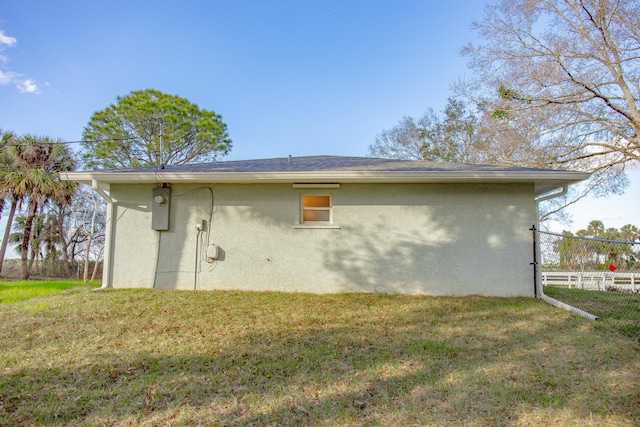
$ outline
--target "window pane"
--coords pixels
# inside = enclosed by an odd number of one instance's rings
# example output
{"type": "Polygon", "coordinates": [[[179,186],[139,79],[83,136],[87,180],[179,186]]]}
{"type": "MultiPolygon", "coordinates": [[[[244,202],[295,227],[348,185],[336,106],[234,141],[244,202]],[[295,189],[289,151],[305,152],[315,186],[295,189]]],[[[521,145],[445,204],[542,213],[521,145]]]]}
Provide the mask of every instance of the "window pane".
{"type": "Polygon", "coordinates": [[[330,222],[330,210],[303,210],[303,221],[307,222],[310,221],[319,221],[330,222]]]}
{"type": "Polygon", "coordinates": [[[303,196],[303,207],[306,208],[321,207],[330,208],[330,196],[303,196]]]}

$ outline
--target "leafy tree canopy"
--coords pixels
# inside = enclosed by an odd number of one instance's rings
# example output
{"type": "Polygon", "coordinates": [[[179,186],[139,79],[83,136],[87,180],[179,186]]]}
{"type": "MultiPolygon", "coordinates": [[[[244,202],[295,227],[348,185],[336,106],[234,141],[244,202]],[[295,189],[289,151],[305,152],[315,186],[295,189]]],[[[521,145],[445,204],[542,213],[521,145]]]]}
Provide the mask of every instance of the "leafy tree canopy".
{"type": "Polygon", "coordinates": [[[231,142],[227,133],[227,126],[216,113],[202,109],[185,99],[174,95],[165,94],[157,90],[149,89],[134,91],[124,97],[117,97],[117,102],[93,114],[83,133],[82,158],[88,168],[109,169],[148,166],[153,166],[213,161],[227,154],[231,148],[231,142]],[[160,145],[164,146],[163,159],[160,154],[160,145]]]}
{"type": "Polygon", "coordinates": [[[541,212],[541,219],[567,219],[562,209],[589,194],[597,196],[622,193],[628,184],[624,168],[640,161],[640,4],[636,0],[497,0],[488,6],[483,20],[473,24],[479,35],[479,44],[468,44],[461,52],[469,58],[473,77],[453,85],[455,95],[440,116],[430,109],[421,119],[405,118],[393,129],[380,133],[368,153],[376,156],[494,164],[537,168],[591,171],[591,179],[572,189],[567,196],[546,201],[541,212]]]}
{"type": "MultiPolygon", "coordinates": [[[[640,232],[637,226],[630,224],[624,225],[618,229],[611,227],[605,227],[603,221],[597,220],[592,220],[585,229],[578,230],[575,235],[582,237],[598,238],[614,240],[635,241],[640,240],[640,232]]],[[[571,233],[565,231],[565,234],[573,235],[571,233]]]]}
{"type": "MultiPolygon", "coordinates": [[[[21,247],[22,259],[23,279],[29,279],[30,263],[27,262],[28,252],[31,245],[32,229],[37,214],[50,200],[59,203],[69,203],[75,188],[75,183],[60,180],[59,172],[74,170],[75,163],[72,155],[62,141],[26,134],[13,143],[4,145],[0,156],[4,164],[0,171],[0,195],[9,196],[12,204],[10,219],[7,225],[7,229],[11,229],[11,222],[16,205],[27,199],[28,203],[21,247]]],[[[5,234],[0,254],[3,258],[6,249],[7,235],[5,234]]]]}
{"type": "Polygon", "coordinates": [[[559,256],[559,267],[569,270],[584,270],[588,269],[605,270],[611,266],[624,269],[633,269],[637,268],[639,261],[638,245],[627,242],[638,242],[640,235],[638,227],[631,224],[624,225],[618,229],[611,227],[607,228],[601,220],[592,220],[585,229],[578,230],[575,234],[569,231],[562,232],[565,237],[554,242],[554,250],[559,256]],[[574,235],[582,239],[574,239],[574,235]]]}
{"type": "Polygon", "coordinates": [[[496,127],[518,129],[535,123],[536,133],[526,135],[547,151],[554,166],[595,171],[608,168],[620,168],[621,163],[640,162],[640,28],[640,3],[636,0],[500,0],[488,6],[483,20],[473,24],[480,37],[480,43],[467,45],[461,52],[469,58],[474,77],[457,85],[456,92],[484,106],[491,113],[496,127]]]}
{"type": "Polygon", "coordinates": [[[486,160],[485,155],[482,151],[483,139],[478,133],[478,119],[474,112],[470,110],[465,102],[457,98],[450,98],[442,113],[436,113],[430,108],[421,118],[405,117],[395,126],[389,130],[383,130],[376,138],[375,142],[369,146],[368,155],[373,157],[469,163],[478,163],[486,160]]]}

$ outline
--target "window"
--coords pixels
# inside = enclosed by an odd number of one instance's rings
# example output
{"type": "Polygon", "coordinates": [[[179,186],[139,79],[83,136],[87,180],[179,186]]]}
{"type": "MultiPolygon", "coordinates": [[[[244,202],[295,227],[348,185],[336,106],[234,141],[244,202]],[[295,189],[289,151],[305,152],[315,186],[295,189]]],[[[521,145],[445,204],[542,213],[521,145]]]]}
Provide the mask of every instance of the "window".
{"type": "Polygon", "coordinates": [[[302,224],[317,223],[331,224],[332,220],[331,195],[302,195],[302,224]]]}

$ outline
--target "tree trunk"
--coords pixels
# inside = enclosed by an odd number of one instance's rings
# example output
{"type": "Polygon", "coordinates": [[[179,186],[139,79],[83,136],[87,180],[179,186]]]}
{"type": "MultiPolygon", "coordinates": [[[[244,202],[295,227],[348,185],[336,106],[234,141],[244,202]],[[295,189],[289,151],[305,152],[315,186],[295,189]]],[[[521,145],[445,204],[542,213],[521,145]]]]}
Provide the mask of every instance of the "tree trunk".
{"type": "Polygon", "coordinates": [[[89,257],[90,253],[90,249],[94,234],[95,221],[97,214],[97,206],[93,212],[91,224],[91,228],[89,234],[85,254],[84,272],[83,279],[84,283],[88,282],[89,257]]]}
{"type": "Polygon", "coordinates": [[[70,262],[69,268],[69,272],[68,276],[69,278],[74,277],[74,272],[76,265],[76,259],[75,261],[76,253],[76,248],[77,246],[76,239],[72,239],[72,242],[71,247],[69,253],[71,255],[69,260],[70,262]]]}
{"type": "Polygon", "coordinates": [[[66,237],[64,233],[64,225],[65,205],[58,204],[59,212],[58,210],[56,217],[56,225],[58,229],[59,237],[61,245],[62,255],[64,267],[67,277],[70,277],[72,273],[68,255],[69,247],[66,237]]]}
{"type": "Polygon", "coordinates": [[[0,248],[0,273],[2,270],[3,264],[5,257],[7,247],[9,238],[11,231],[12,224],[18,202],[16,199],[12,199],[11,206],[3,239],[2,244],[0,248]]]}
{"type": "Polygon", "coordinates": [[[28,211],[27,217],[25,222],[23,239],[21,247],[22,275],[23,280],[29,279],[29,268],[30,266],[28,260],[29,250],[29,246],[31,235],[32,228],[34,219],[36,214],[36,204],[34,200],[29,200],[28,211]]]}
{"type": "Polygon", "coordinates": [[[91,282],[94,282],[100,262],[100,257],[102,254],[102,249],[104,248],[101,248],[101,250],[98,256],[94,265],[94,266],[91,278],[91,282]]]}
{"type": "Polygon", "coordinates": [[[90,262],[89,258],[90,252],[90,246],[92,242],[93,238],[93,233],[90,233],[88,239],[86,248],[85,253],[84,267],[83,276],[83,283],[87,283],[89,278],[88,277],[89,266],[90,262]]]}
{"type": "Polygon", "coordinates": [[[99,253],[95,263],[91,279],[91,282],[93,282],[97,273],[98,267],[101,261],[100,260],[103,254],[105,248],[104,244],[102,245],[101,245],[99,253]]]}
{"type": "MultiPolygon", "coordinates": [[[[30,257],[28,263],[28,271],[31,272],[33,267],[34,261],[38,260],[37,259],[37,252],[35,248],[34,247],[34,243],[35,242],[31,241],[30,246],[31,246],[30,251],[30,257]]],[[[38,268],[38,264],[36,262],[36,269],[38,268]]],[[[36,273],[37,275],[37,270],[36,273]]]]}

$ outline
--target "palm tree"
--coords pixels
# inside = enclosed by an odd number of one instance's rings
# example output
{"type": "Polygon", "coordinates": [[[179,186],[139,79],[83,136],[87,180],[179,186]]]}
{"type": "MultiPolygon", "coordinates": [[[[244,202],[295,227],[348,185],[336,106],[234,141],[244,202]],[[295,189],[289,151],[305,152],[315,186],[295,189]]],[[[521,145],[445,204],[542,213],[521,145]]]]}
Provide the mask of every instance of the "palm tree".
{"type": "Polygon", "coordinates": [[[606,229],[603,222],[599,220],[592,220],[588,225],[587,229],[586,231],[588,236],[598,238],[603,236],[606,231],[606,229]]]}
{"type": "Polygon", "coordinates": [[[65,215],[69,212],[67,211],[72,203],[72,196],[74,196],[76,191],[77,183],[70,181],[62,181],[62,191],[56,198],[52,200],[53,204],[53,208],[49,218],[52,224],[52,233],[56,234],[57,242],[61,246],[60,250],[64,269],[68,277],[71,273],[71,264],[69,258],[69,239],[65,232],[65,215]]]}
{"type": "MultiPolygon", "coordinates": [[[[30,249],[29,260],[29,268],[30,272],[33,264],[39,260],[45,260],[45,253],[48,257],[52,250],[55,250],[51,224],[47,216],[39,212],[33,220],[29,245],[30,249]]],[[[13,229],[9,239],[14,246],[17,252],[21,254],[25,227],[27,219],[26,215],[18,215],[15,219],[13,229]]]]}
{"type": "MultiPolygon", "coordinates": [[[[11,204],[3,239],[0,248],[0,273],[2,269],[12,225],[19,199],[10,187],[3,185],[3,181],[0,180],[0,214],[2,214],[6,201],[10,201],[11,204]]],[[[12,132],[8,132],[0,130],[0,174],[7,172],[10,166],[6,153],[9,145],[15,142],[15,136],[12,132]]]]}
{"type": "Polygon", "coordinates": [[[22,275],[25,280],[29,278],[29,264],[28,260],[30,241],[34,218],[47,201],[63,199],[66,193],[71,193],[69,185],[61,181],[59,175],[60,171],[74,170],[74,161],[66,146],[58,140],[30,135],[25,135],[19,139],[17,143],[7,145],[4,151],[9,167],[4,171],[0,171],[0,188],[10,189],[19,201],[28,200],[21,251],[22,275]]]}

